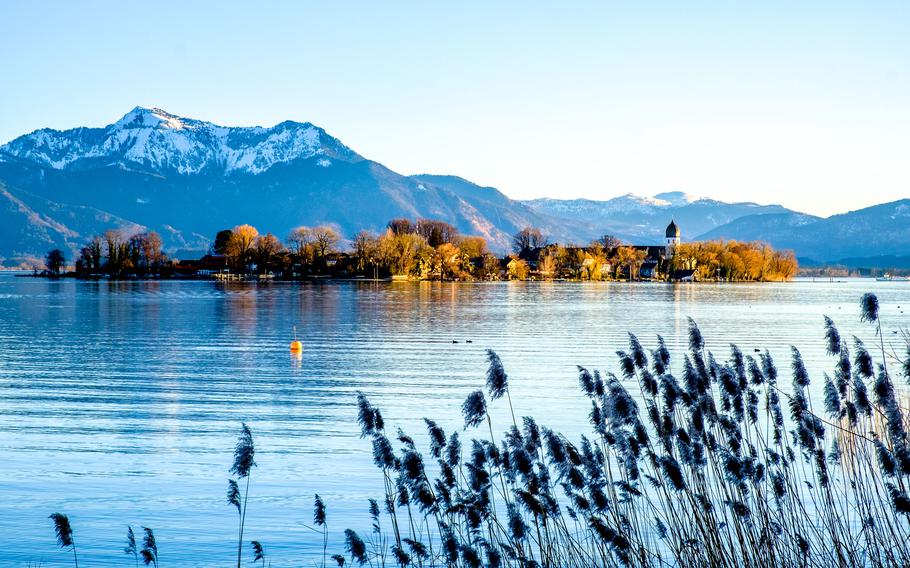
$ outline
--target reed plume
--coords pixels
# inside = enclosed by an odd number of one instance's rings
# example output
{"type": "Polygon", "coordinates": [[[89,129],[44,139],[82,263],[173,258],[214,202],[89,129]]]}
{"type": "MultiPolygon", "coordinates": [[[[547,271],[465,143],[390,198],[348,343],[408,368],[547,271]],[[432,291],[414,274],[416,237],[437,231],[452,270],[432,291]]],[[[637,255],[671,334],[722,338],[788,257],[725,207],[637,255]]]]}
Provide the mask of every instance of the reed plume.
{"type": "Polygon", "coordinates": [[[251,430],[246,423],[242,423],[241,432],[236,443],[234,453],[234,460],[229,472],[233,474],[239,479],[245,479],[245,487],[242,493],[242,501],[238,482],[234,479],[229,479],[229,485],[227,497],[228,503],[236,507],[239,515],[237,554],[237,568],[241,568],[243,538],[249,493],[250,475],[252,468],[256,466],[254,441],[251,430]]]}
{"type": "Polygon", "coordinates": [[[253,557],[253,562],[261,562],[263,567],[265,566],[265,551],[263,545],[258,541],[252,541],[250,542],[254,558],[253,557]]]}
{"type": "Polygon", "coordinates": [[[140,554],[146,566],[152,565],[154,568],[158,568],[158,549],[155,537],[152,529],[147,527],[141,527],[144,533],[143,540],[143,545],[140,554]]]}
{"type": "Polygon", "coordinates": [[[127,544],[124,550],[125,554],[133,557],[136,566],[138,567],[139,559],[139,552],[134,532],[131,526],[128,525],[127,538],[127,544]]]}
{"type": "Polygon", "coordinates": [[[50,515],[49,517],[53,522],[58,546],[62,548],[71,548],[74,556],[74,565],[78,568],[78,558],[74,541],[72,528],[67,515],[57,512],[50,515]]]}

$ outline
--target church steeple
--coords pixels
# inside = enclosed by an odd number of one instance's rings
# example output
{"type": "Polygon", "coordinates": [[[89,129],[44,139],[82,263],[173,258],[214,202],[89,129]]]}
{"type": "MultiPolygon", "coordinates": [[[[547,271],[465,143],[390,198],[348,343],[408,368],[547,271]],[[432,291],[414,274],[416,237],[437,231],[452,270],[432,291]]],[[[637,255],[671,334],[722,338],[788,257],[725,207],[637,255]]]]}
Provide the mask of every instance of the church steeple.
{"type": "Polygon", "coordinates": [[[665,233],[665,251],[667,256],[672,256],[673,248],[680,244],[681,239],[680,237],[681,233],[679,228],[672,218],[670,223],[667,227],[665,233]]]}

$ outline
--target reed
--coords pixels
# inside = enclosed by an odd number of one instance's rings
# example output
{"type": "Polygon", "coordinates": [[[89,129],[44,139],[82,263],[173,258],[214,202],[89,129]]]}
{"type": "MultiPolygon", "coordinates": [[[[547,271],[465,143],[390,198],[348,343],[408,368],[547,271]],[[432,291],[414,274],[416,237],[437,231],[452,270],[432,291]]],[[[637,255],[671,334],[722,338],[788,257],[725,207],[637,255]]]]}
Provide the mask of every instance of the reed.
{"type": "Polygon", "coordinates": [[[143,561],[146,566],[153,566],[154,568],[158,568],[158,549],[156,540],[152,529],[147,527],[142,527],[144,535],[143,538],[143,545],[140,551],[140,555],[143,561]]]}
{"type": "Polygon", "coordinates": [[[243,538],[249,493],[250,475],[252,468],[256,466],[254,458],[255,448],[251,430],[246,423],[242,423],[241,431],[236,444],[234,454],[234,460],[229,472],[235,475],[236,479],[229,479],[227,497],[228,504],[235,506],[238,512],[237,568],[241,568],[243,538]],[[241,494],[240,486],[238,480],[245,480],[244,489],[241,494]]]}
{"type": "MultiPolygon", "coordinates": [[[[696,322],[689,321],[689,347],[676,370],[662,337],[653,350],[646,349],[635,335],[629,335],[628,348],[617,352],[619,376],[579,367],[579,385],[590,402],[591,433],[575,442],[525,416],[518,425],[508,390],[508,376],[498,355],[489,351],[486,389],[471,392],[461,406],[466,432],[487,423],[490,432],[463,445],[456,432],[449,438],[436,422],[426,418],[431,468],[408,435],[400,430],[392,438],[374,418],[382,415],[362,393],[357,397],[362,436],[372,438],[374,459],[386,483],[385,526],[392,526],[388,560],[374,549],[356,548],[353,531],[346,540],[353,561],[381,566],[633,566],[638,567],[893,566],[910,564],[910,446],[907,411],[888,372],[877,298],[867,293],[860,302],[861,320],[875,326],[882,360],[879,364],[858,338],[853,338],[853,354],[831,318],[824,318],[824,341],[834,364],[833,374],[822,377],[822,401],[812,400],[810,375],[797,347],[790,348],[790,386],[780,383],[777,365],[768,352],[752,357],[733,345],[723,361],[708,349],[696,322]],[[506,397],[514,423],[499,437],[494,437],[489,406],[506,397]]],[[[898,359],[905,379],[910,380],[910,362],[898,359]]]]}
{"type": "Polygon", "coordinates": [[[131,526],[128,526],[127,537],[127,543],[124,549],[124,553],[129,556],[133,557],[136,568],[138,568],[139,558],[139,551],[136,540],[134,532],[131,526]]]}
{"type": "Polygon", "coordinates": [[[49,517],[53,522],[58,546],[62,548],[71,548],[73,553],[74,565],[78,568],[78,558],[75,544],[73,536],[73,532],[67,515],[58,512],[50,515],[49,517]]]}
{"type": "MultiPolygon", "coordinates": [[[[486,390],[472,391],[461,406],[465,439],[456,431],[448,435],[436,421],[424,418],[429,444],[426,456],[404,430],[389,431],[380,411],[361,392],[356,399],[361,436],[371,442],[373,461],[383,477],[384,495],[368,501],[372,526],[366,541],[353,529],[343,531],[344,554],[327,555],[330,541],[325,502],[317,495],[314,500],[314,529],[322,539],[321,564],[372,566],[561,568],[624,567],[821,568],[910,566],[910,416],[906,396],[887,370],[890,361],[910,383],[910,335],[905,356],[885,349],[878,299],[867,293],[860,302],[860,319],[874,327],[879,344],[872,354],[859,338],[844,339],[831,318],[823,318],[823,340],[833,365],[816,390],[799,349],[790,349],[788,382],[768,351],[749,356],[733,344],[722,358],[709,350],[699,327],[690,319],[687,351],[676,361],[659,335],[652,350],[630,333],[627,347],[617,352],[617,374],[578,367],[578,383],[589,404],[590,432],[573,440],[527,416],[516,419],[504,364],[492,350],[487,353],[486,390]],[[489,410],[505,398],[513,422],[497,437],[489,410]]],[[[254,453],[252,435],[245,423],[236,447],[227,501],[237,508],[241,540],[254,453]]],[[[54,514],[59,545],[75,549],[66,515],[54,514]]],[[[157,547],[148,528],[141,557],[157,566],[157,547]]],[[[266,563],[262,545],[253,540],[254,562],[266,563]]],[[[135,554],[135,539],[130,531],[126,552],[135,554]]]]}

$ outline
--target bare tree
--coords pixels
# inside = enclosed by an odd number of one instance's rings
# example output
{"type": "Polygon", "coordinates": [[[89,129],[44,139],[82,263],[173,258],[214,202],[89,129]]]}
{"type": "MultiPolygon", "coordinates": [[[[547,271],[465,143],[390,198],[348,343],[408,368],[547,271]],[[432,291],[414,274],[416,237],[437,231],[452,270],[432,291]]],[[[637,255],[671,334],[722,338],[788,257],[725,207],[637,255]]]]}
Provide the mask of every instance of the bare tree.
{"type": "Polygon", "coordinates": [[[288,244],[297,256],[304,256],[308,246],[312,244],[313,240],[312,230],[308,227],[304,226],[300,226],[292,230],[288,236],[287,239],[288,244]]]}
{"type": "Polygon", "coordinates": [[[444,221],[432,219],[418,219],[416,226],[416,232],[425,238],[430,246],[434,248],[446,243],[453,243],[458,236],[458,230],[452,225],[444,221]]]}
{"type": "Polygon", "coordinates": [[[387,227],[396,235],[411,234],[416,232],[416,228],[413,222],[406,218],[398,218],[388,221],[387,227]]]}
{"type": "Polygon", "coordinates": [[[257,264],[259,273],[267,273],[275,268],[275,261],[277,256],[283,252],[284,248],[278,239],[270,233],[257,238],[254,247],[253,255],[257,264]]]}
{"type": "Polygon", "coordinates": [[[547,245],[547,239],[540,229],[528,226],[522,229],[513,236],[513,249],[518,255],[526,254],[533,250],[547,245]]]}
{"type": "Polygon", "coordinates": [[[320,226],[312,229],[313,244],[316,252],[317,258],[324,258],[329,252],[334,252],[335,248],[341,239],[340,235],[332,227],[326,226],[320,226]]]}

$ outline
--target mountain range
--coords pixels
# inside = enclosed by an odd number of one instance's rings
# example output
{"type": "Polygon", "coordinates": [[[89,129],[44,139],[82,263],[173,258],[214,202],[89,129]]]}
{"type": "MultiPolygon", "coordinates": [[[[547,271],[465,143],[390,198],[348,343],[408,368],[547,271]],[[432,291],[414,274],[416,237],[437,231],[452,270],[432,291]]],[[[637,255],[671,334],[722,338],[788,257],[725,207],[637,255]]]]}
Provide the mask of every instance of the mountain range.
{"type": "Polygon", "coordinates": [[[425,217],[445,220],[466,234],[482,235],[496,252],[508,250],[511,235],[524,226],[540,226],[552,241],[584,243],[607,232],[633,244],[659,244],[669,219],[676,219],[685,240],[710,238],[763,239],[777,247],[792,248],[802,258],[825,262],[851,257],[901,255],[910,234],[910,199],[823,219],[775,205],[727,203],[671,191],[646,198],[630,194],[604,201],[545,199],[514,201],[495,188],[481,186],[456,176],[400,174],[362,156],[314,124],[286,121],[271,127],[228,127],[175,115],[162,110],[137,107],[112,124],[100,128],[40,129],[0,146],[0,261],[9,266],[40,257],[50,248],[59,247],[74,252],[91,236],[113,228],[159,231],[168,250],[205,251],[217,231],[245,222],[282,237],[298,225],[332,224],[349,239],[362,229],[379,231],[394,217],[425,217]]]}

